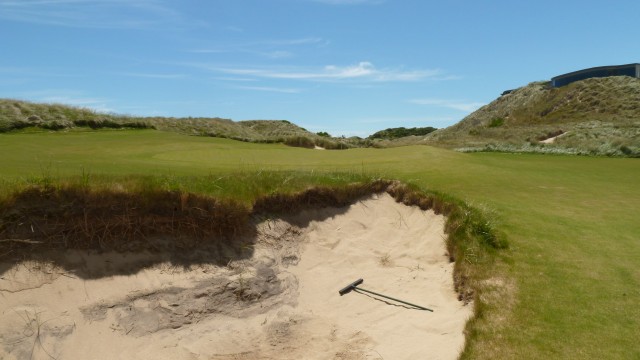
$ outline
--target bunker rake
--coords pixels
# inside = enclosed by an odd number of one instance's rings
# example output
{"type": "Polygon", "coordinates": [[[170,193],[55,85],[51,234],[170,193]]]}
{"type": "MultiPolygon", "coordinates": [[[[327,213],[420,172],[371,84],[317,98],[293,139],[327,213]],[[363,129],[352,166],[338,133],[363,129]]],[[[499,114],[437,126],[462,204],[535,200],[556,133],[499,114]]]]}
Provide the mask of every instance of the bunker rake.
{"type": "Polygon", "coordinates": [[[388,296],[358,287],[358,285],[362,284],[364,281],[362,278],[357,280],[345,287],[338,291],[341,296],[353,291],[360,292],[365,292],[397,302],[411,306],[415,308],[432,312],[434,311],[431,309],[414,304],[388,296]]]}

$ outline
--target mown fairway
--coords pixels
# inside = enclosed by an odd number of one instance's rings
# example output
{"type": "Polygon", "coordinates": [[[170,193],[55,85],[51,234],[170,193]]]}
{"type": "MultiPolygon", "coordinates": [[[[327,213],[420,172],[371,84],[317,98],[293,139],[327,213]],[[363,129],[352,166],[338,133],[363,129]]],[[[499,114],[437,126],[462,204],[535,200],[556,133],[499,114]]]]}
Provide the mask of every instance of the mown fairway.
{"type": "Polygon", "coordinates": [[[640,162],[636,159],[625,159],[483,153],[465,154],[434,148],[417,146],[387,149],[358,149],[343,151],[318,151],[274,145],[251,144],[222,139],[195,137],[145,130],[0,135],[0,176],[6,184],[31,177],[46,176],[60,177],[80,175],[83,171],[95,174],[166,174],[178,176],[219,174],[223,176],[235,171],[286,170],[369,172],[414,183],[426,188],[451,194],[478,207],[485,207],[494,212],[498,227],[506,233],[511,248],[506,251],[506,262],[496,270],[513,282],[506,281],[514,300],[507,299],[499,322],[490,328],[480,328],[467,355],[473,358],[556,359],[640,359],[640,185],[640,162]]]}

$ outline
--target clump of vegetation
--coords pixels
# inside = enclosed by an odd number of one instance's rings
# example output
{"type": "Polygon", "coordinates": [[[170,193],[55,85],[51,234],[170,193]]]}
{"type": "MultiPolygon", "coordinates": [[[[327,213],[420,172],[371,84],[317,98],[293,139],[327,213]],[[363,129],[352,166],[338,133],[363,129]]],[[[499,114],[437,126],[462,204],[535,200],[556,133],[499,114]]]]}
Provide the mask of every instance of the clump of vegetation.
{"type": "Polygon", "coordinates": [[[438,129],[431,127],[416,127],[412,128],[399,127],[395,128],[388,128],[384,130],[379,131],[366,138],[369,139],[395,139],[410,136],[423,136],[428,134],[438,129]]]}
{"type": "Polygon", "coordinates": [[[75,126],[84,127],[88,127],[95,130],[96,129],[106,128],[117,129],[121,129],[125,128],[132,129],[143,129],[152,128],[154,127],[142,121],[123,121],[119,122],[108,119],[92,119],[90,120],[74,120],[73,123],[75,126]]]}
{"type": "Polygon", "coordinates": [[[314,141],[307,137],[303,136],[297,136],[293,137],[289,137],[284,140],[284,144],[290,146],[308,148],[312,148],[316,147],[314,141]]]}
{"type": "Polygon", "coordinates": [[[489,128],[494,128],[498,127],[503,126],[505,122],[504,118],[498,117],[492,118],[488,125],[489,128]]]}
{"type": "Polygon", "coordinates": [[[152,124],[145,122],[144,118],[101,113],[89,109],[79,108],[58,104],[40,104],[8,99],[0,99],[0,132],[6,132],[20,130],[29,128],[50,130],[54,131],[73,128],[75,127],[97,129],[107,128],[114,129],[133,129],[154,128],[152,124]]]}
{"type": "Polygon", "coordinates": [[[381,256],[380,256],[378,260],[379,264],[383,267],[388,267],[392,266],[392,261],[389,253],[386,253],[381,256]]]}

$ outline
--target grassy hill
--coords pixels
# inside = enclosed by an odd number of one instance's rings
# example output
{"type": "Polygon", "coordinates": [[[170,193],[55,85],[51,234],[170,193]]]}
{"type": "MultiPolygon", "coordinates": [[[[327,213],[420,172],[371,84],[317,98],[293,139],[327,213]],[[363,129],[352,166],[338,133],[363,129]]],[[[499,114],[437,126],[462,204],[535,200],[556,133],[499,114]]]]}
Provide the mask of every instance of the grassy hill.
{"type": "Polygon", "coordinates": [[[310,132],[305,129],[285,120],[255,120],[235,122],[229,119],[217,118],[196,118],[142,117],[101,113],[88,109],[75,107],[59,104],[44,104],[8,99],[0,99],[0,133],[26,129],[34,129],[57,130],[90,128],[94,129],[107,128],[149,128],[189,135],[204,136],[227,138],[248,142],[275,143],[284,143],[288,145],[311,148],[318,146],[328,149],[343,149],[351,146],[341,139],[322,136],[310,132]]]}
{"type": "Polygon", "coordinates": [[[91,110],[56,104],[39,104],[14,100],[0,100],[0,133],[25,128],[40,128],[54,130],[78,128],[150,128],[190,135],[228,138],[247,142],[282,143],[292,146],[312,148],[316,146],[329,149],[341,149],[355,147],[391,147],[422,144],[456,149],[467,152],[487,151],[544,153],[640,157],[640,79],[625,76],[587,79],[559,88],[552,88],[548,82],[534,82],[502,96],[450,127],[434,131],[434,128],[393,128],[380,131],[367,138],[334,138],[325,133],[312,133],[286,120],[267,120],[235,121],[219,118],[190,118],[140,117],[98,113],[91,110]]]}
{"type": "Polygon", "coordinates": [[[58,104],[41,104],[9,99],[0,99],[0,133],[29,128],[36,128],[52,130],[58,130],[76,127],[107,128],[144,128],[152,126],[145,123],[142,118],[105,114],[99,113],[89,109],[74,107],[58,104]]]}
{"type": "Polygon", "coordinates": [[[617,156],[640,156],[640,78],[623,77],[595,78],[577,82],[560,88],[552,88],[548,82],[535,82],[504,95],[471,114],[455,125],[432,133],[417,143],[442,146],[460,149],[464,151],[492,151],[558,153],[617,156]],[[558,135],[563,135],[553,140],[547,140],[558,135]]]}

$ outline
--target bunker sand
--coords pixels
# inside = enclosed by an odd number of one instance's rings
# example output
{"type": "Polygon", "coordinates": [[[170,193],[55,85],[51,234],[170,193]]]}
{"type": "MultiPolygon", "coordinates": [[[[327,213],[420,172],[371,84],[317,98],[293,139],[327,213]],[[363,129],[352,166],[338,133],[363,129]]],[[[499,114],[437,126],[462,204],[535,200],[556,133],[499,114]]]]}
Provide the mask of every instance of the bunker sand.
{"type": "Polygon", "coordinates": [[[331,208],[307,211],[286,219],[264,220],[260,224],[252,258],[233,261],[223,267],[208,264],[183,267],[164,262],[127,275],[112,275],[142,261],[157,262],[161,254],[90,254],[72,251],[66,255],[87,277],[44,263],[24,262],[0,275],[0,359],[67,359],[372,359],[456,359],[464,344],[463,326],[472,314],[472,306],[459,302],[453,288],[453,264],[449,263],[443,239],[444,217],[399,204],[386,194],[369,198],[346,208],[331,208]],[[365,279],[361,287],[430,308],[435,312],[424,311],[355,292],[340,297],[338,290],[359,278],[365,279]]]}

